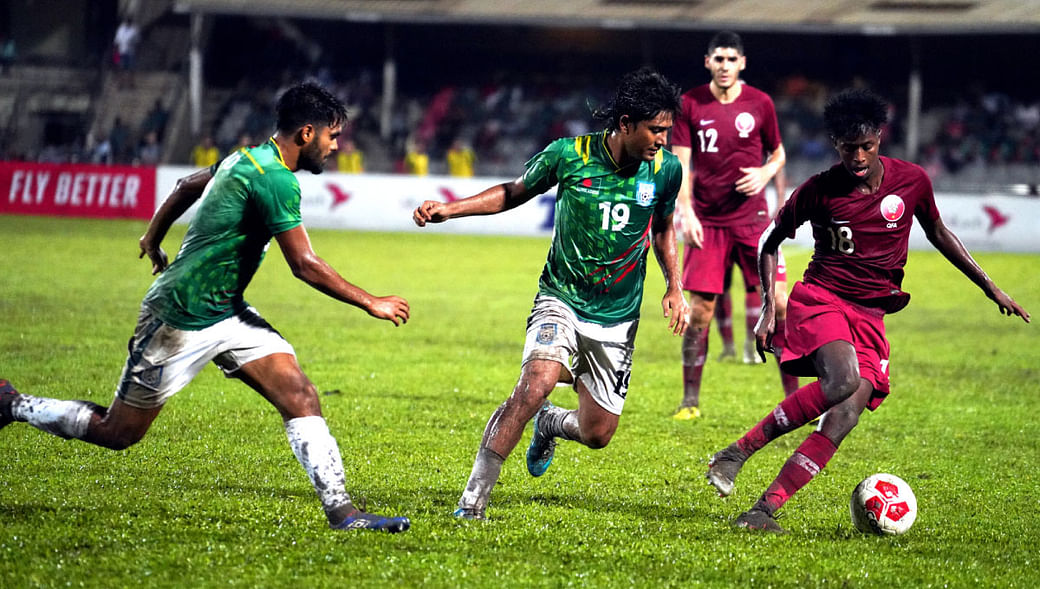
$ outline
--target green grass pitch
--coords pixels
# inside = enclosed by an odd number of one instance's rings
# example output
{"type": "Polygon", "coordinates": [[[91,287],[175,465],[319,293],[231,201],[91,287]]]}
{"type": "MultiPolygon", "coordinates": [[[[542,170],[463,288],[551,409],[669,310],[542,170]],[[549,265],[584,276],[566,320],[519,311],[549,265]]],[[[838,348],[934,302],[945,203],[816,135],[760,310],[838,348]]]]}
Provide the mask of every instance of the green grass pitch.
{"type": "MultiPolygon", "coordinates": [[[[1034,587],[1040,536],[1040,360],[1038,327],[1005,316],[936,252],[911,252],[905,287],[915,296],[908,309],[888,318],[893,394],[877,412],[866,416],[821,475],[787,504],[780,522],[791,534],[771,537],[731,529],[729,521],[754,501],[809,429],[782,438],[748,461],[733,496],[720,500],[703,479],[707,458],[766,414],[781,397],[775,364],[752,366],[714,361],[721,346],[714,333],[702,394],[703,420],[680,424],[669,419],[680,398],[679,339],[667,332],[659,304],[664,282],[651,261],[629,398],[617,433],[609,447],[595,451],[564,441],[548,474],[529,478],[522,459],[531,428],[504,467],[485,523],[451,519],[487,418],[516,383],[527,315],[549,241],[545,239],[313,231],[314,249],[349,279],[377,294],[400,294],[410,301],[413,319],[400,329],[327,298],[291,277],[275,245],[246,296],[294,345],[302,366],[322,392],[323,409],[343,452],[350,492],[375,511],[412,518],[412,530],[398,535],[328,530],[312,487],[288,447],[279,418],[259,396],[211,366],[168,404],[143,442],[119,453],[49,436],[21,423],[0,431],[0,587],[307,587],[378,586],[469,587],[750,587],[1034,587]],[[919,499],[920,515],[908,534],[890,539],[861,535],[850,524],[847,498],[858,481],[874,472],[891,472],[909,481],[919,499]]],[[[0,375],[30,394],[110,402],[140,301],[151,279],[147,262],[136,258],[142,222],[67,220],[0,215],[0,375]]],[[[986,253],[976,257],[995,280],[1035,315],[1040,309],[1040,256],[986,253]]],[[[802,275],[809,252],[786,251],[792,277],[802,275]]],[[[574,408],[573,392],[558,388],[553,402],[574,408]]],[[[185,228],[175,227],[165,245],[174,252],[185,228]]],[[[742,343],[743,307],[738,297],[735,324],[742,343]]]]}

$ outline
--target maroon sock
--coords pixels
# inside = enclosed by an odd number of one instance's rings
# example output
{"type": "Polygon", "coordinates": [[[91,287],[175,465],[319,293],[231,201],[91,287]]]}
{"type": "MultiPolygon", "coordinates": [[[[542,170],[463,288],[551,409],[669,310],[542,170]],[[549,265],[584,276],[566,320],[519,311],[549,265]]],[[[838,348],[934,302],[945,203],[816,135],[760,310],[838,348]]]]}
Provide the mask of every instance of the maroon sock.
{"type": "Polygon", "coordinates": [[[724,347],[733,347],[734,341],[732,323],[732,299],[728,290],[721,295],[717,303],[715,309],[714,315],[724,347]]]}
{"type": "Polygon", "coordinates": [[[745,293],[745,317],[747,338],[753,340],[755,336],[754,334],[756,325],[761,314],[761,298],[756,289],[745,293]]]}
{"type": "Polygon", "coordinates": [[[774,439],[799,427],[818,417],[829,408],[818,381],[813,381],[780,402],[773,411],[758,423],[737,442],[742,451],[749,455],[760,449],[774,439]]]}
{"type": "Polygon", "coordinates": [[[703,369],[707,354],[708,342],[708,328],[698,330],[690,328],[683,336],[682,351],[684,393],[682,407],[699,406],[699,394],[703,369]]]}
{"type": "Polygon", "coordinates": [[[798,448],[781,469],[778,475],[759,500],[759,505],[764,505],[770,514],[775,513],[792,496],[799,490],[810,482],[826,465],[838,448],[829,438],[818,432],[813,432],[798,448]]]}
{"type": "MultiPolygon", "coordinates": [[[[776,360],[779,368],[783,350],[786,344],[786,319],[777,319],[772,343],[776,360]]],[[[781,382],[785,397],[795,393],[799,387],[798,377],[790,375],[781,368],[779,370],[781,382]]]]}

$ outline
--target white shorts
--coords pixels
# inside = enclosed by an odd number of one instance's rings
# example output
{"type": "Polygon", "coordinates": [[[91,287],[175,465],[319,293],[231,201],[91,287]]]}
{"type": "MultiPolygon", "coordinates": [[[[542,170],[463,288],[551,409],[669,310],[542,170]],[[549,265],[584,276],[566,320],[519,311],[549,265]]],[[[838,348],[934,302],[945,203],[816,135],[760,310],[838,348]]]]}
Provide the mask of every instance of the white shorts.
{"type": "Polygon", "coordinates": [[[603,325],[579,319],[568,305],[553,297],[538,295],[529,317],[522,364],[535,359],[557,361],[569,371],[574,382],[582,384],[600,407],[613,414],[621,415],[627,394],[638,319],[610,325],[603,325]]]}
{"type": "Polygon", "coordinates": [[[128,345],[129,354],[115,396],[123,402],[136,408],[147,409],[159,407],[185,386],[212,360],[228,377],[248,362],[277,353],[295,354],[291,345],[251,307],[240,313],[201,330],[182,330],[163,323],[146,306],[142,306],[135,332],[128,345]]]}

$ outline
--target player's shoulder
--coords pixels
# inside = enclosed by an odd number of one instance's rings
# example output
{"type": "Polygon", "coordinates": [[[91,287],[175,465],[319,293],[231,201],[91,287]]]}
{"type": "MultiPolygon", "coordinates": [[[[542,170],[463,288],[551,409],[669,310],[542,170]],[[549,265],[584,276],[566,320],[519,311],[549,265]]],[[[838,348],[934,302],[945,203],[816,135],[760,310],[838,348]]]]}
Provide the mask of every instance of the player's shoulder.
{"type": "Polygon", "coordinates": [[[709,84],[704,84],[690,88],[680,96],[684,104],[709,104],[715,100],[711,92],[709,84]]]}
{"type": "Polygon", "coordinates": [[[922,177],[927,178],[927,172],[918,164],[901,159],[884,156],[879,156],[886,170],[900,175],[904,175],[910,177],[922,177]]]}

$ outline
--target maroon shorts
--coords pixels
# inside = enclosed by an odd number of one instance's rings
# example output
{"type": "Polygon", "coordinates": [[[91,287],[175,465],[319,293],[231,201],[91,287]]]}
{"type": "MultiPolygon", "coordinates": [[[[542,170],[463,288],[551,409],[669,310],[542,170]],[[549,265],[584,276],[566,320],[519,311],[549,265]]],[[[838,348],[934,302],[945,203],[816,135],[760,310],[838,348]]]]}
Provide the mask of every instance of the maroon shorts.
{"type": "Polygon", "coordinates": [[[724,292],[723,284],[725,275],[731,264],[735,264],[740,268],[746,287],[750,289],[760,284],[757,271],[757,253],[758,241],[765,227],[761,223],[736,226],[703,226],[704,236],[702,248],[695,248],[687,245],[684,250],[683,269],[683,288],[688,291],[716,294],[724,292]]]}
{"type": "Polygon", "coordinates": [[[795,285],[789,298],[786,324],[786,341],[781,360],[782,368],[790,374],[798,376],[817,376],[811,355],[824,344],[834,341],[848,341],[854,346],[858,360],[860,376],[873,384],[874,390],[867,407],[872,410],[877,409],[889,392],[889,361],[890,345],[885,336],[884,311],[860,305],[843,299],[823,288],[798,281],[795,285]]]}

